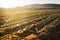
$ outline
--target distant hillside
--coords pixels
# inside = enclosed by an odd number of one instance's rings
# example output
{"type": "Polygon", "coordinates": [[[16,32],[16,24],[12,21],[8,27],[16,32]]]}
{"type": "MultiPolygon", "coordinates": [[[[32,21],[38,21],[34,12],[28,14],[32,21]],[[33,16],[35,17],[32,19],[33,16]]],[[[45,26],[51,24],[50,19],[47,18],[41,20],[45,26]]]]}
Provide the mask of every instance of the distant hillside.
{"type": "Polygon", "coordinates": [[[44,8],[60,8],[60,4],[33,4],[25,6],[26,7],[34,9],[37,8],[35,9],[44,8]]]}

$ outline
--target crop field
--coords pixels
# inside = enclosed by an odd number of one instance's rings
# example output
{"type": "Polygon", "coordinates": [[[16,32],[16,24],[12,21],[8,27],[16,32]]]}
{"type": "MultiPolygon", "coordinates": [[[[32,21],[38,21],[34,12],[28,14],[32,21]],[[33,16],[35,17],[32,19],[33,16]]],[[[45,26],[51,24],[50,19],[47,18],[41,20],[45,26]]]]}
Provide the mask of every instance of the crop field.
{"type": "Polygon", "coordinates": [[[60,38],[59,39],[60,34],[59,36],[60,32],[60,9],[56,9],[58,8],[54,9],[38,9],[34,10],[30,9],[18,10],[14,9],[16,10],[9,9],[11,10],[7,9],[4,9],[4,11],[2,10],[3,11],[0,10],[1,11],[0,14],[0,40],[59,40],[60,38]]]}

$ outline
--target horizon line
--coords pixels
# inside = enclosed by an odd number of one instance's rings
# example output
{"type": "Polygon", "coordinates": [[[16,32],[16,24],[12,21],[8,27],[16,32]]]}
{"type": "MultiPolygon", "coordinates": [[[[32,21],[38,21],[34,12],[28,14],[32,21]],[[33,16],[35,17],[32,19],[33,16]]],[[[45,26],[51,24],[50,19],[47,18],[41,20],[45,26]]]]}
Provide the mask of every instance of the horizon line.
{"type": "Polygon", "coordinates": [[[22,7],[35,4],[43,4],[41,5],[48,4],[55,4],[60,5],[59,3],[33,3],[31,4],[21,5],[10,7],[0,7],[1,8],[11,8],[22,7]]]}

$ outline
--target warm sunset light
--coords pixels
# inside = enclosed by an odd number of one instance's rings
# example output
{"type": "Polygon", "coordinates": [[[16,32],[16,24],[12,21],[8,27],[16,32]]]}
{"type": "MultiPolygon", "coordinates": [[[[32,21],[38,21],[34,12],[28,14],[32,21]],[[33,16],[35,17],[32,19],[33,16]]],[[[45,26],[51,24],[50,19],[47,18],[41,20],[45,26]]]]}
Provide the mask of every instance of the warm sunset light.
{"type": "Polygon", "coordinates": [[[0,0],[0,40],[60,40],[60,0],[0,0]]]}

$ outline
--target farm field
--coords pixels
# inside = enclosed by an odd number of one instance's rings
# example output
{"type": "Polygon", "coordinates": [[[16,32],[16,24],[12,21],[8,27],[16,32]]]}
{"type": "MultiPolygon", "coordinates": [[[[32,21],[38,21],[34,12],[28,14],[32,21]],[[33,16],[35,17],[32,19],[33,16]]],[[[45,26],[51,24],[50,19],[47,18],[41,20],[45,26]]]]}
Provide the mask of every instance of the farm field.
{"type": "Polygon", "coordinates": [[[27,8],[23,9],[25,8],[21,9],[23,8],[18,9],[20,8],[16,8],[8,9],[10,8],[6,9],[2,8],[1,10],[0,8],[0,40],[59,40],[60,38],[59,39],[60,34],[59,36],[60,32],[60,8],[55,8],[51,9],[53,8],[39,9],[27,9],[29,8],[25,9],[27,8]]]}

